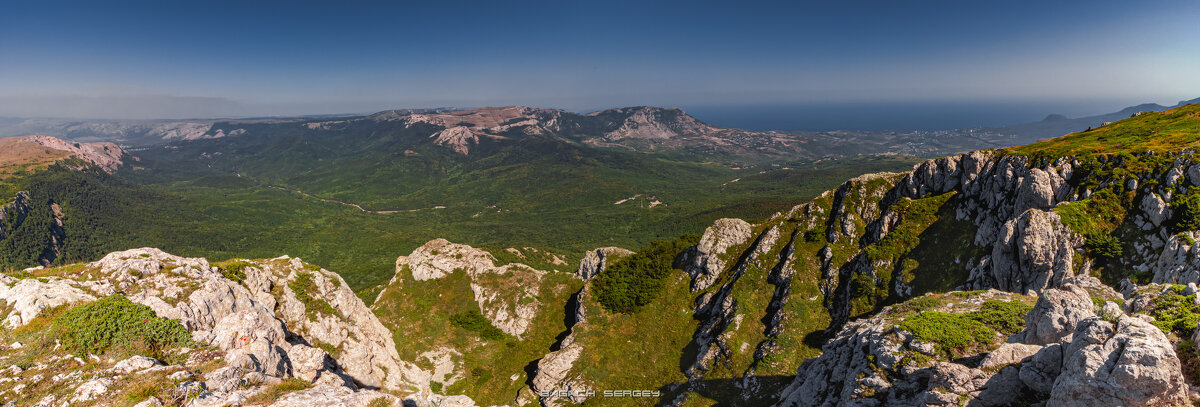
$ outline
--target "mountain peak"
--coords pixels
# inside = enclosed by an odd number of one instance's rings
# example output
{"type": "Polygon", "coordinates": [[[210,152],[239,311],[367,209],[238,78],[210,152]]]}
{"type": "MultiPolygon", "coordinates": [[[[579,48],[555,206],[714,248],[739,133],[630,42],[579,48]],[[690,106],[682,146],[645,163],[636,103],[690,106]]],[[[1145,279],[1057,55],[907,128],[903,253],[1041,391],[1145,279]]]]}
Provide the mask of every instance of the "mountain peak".
{"type": "Polygon", "coordinates": [[[126,152],[115,144],[107,142],[79,143],[66,141],[55,137],[39,135],[19,137],[0,138],[0,167],[38,165],[51,163],[63,159],[72,157],[81,159],[97,166],[103,170],[110,173],[116,170],[121,164],[126,152]]]}

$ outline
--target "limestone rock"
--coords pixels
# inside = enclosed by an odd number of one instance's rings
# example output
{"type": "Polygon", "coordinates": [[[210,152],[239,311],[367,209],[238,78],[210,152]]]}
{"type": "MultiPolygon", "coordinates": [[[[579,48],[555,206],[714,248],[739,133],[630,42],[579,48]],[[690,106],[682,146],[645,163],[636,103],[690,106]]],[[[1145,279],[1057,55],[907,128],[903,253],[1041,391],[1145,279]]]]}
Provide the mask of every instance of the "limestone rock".
{"type": "Polygon", "coordinates": [[[310,382],[316,379],[321,372],[334,370],[336,367],[331,357],[323,350],[304,345],[293,345],[287,355],[292,365],[293,376],[310,382]]]}
{"type": "Polygon", "coordinates": [[[239,366],[226,366],[212,371],[204,375],[206,388],[212,391],[223,393],[229,392],[239,388],[242,383],[241,379],[247,371],[239,366]]]}
{"type": "Polygon", "coordinates": [[[72,395],[71,402],[76,403],[90,401],[106,393],[113,384],[113,379],[104,377],[100,377],[87,381],[78,387],[72,395]]]}
{"type": "Polygon", "coordinates": [[[631,251],[617,247],[604,247],[586,252],[576,272],[575,276],[586,281],[590,279],[604,271],[608,262],[612,259],[624,257],[633,253],[631,251]]]}
{"type": "MultiPolygon", "coordinates": [[[[575,363],[583,352],[583,347],[577,344],[571,344],[558,351],[550,353],[538,361],[536,373],[532,379],[532,387],[534,391],[569,391],[573,394],[588,390],[585,386],[575,381],[570,380],[568,376],[575,363]]],[[[562,404],[558,398],[546,398],[541,400],[544,406],[557,406],[562,404]]],[[[586,398],[569,397],[574,403],[582,403],[586,398]]]]}
{"type": "Polygon", "coordinates": [[[1076,337],[1066,349],[1062,373],[1055,382],[1048,405],[1065,406],[1108,406],[1189,405],[1188,387],[1182,375],[1179,361],[1169,340],[1159,329],[1139,318],[1122,318],[1114,324],[1095,317],[1082,321],[1076,330],[1076,337]]]}
{"type": "Polygon", "coordinates": [[[139,372],[158,366],[162,366],[163,363],[153,358],[142,356],[134,356],[118,363],[108,370],[115,373],[124,374],[139,372]]]}
{"type": "Polygon", "coordinates": [[[1200,283],[1200,243],[1196,239],[1200,238],[1200,231],[1187,231],[1169,237],[1151,268],[1154,274],[1152,279],[1153,283],[1179,284],[1200,283]]]}
{"type": "Polygon", "coordinates": [[[8,276],[0,276],[0,300],[4,300],[11,309],[4,321],[5,325],[11,329],[22,326],[38,316],[43,310],[61,305],[95,300],[95,298],[79,288],[70,280],[53,277],[44,282],[38,279],[31,278],[18,280],[8,276]]]}
{"type": "Polygon", "coordinates": [[[375,400],[382,398],[388,401],[389,405],[399,405],[395,397],[389,394],[371,390],[364,390],[356,391],[345,387],[329,385],[319,385],[311,388],[285,394],[270,406],[275,407],[299,407],[324,406],[366,407],[375,400]]]}
{"type": "Polygon", "coordinates": [[[1160,196],[1154,193],[1150,193],[1145,195],[1141,203],[1140,207],[1152,224],[1156,227],[1162,226],[1165,221],[1171,217],[1171,211],[1166,203],[1160,196]]]}
{"type": "Polygon", "coordinates": [[[1095,307],[1087,291],[1077,285],[1069,285],[1059,289],[1048,289],[1043,291],[1033,309],[1025,316],[1025,329],[1014,336],[1014,340],[1021,343],[1035,345],[1048,345],[1056,343],[1071,341],[1077,324],[1082,320],[1095,316],[1095,307]]]}
{"type": "Polygon", "coordinates": [[[979,364],[979,369],[986,369],[1005,366],[1020,363],[1025,359],[1032,356],[1042,349],[1043,346],[1018,343],[1005,343],[998,348],[990,352],[979,364]]]}
{"type": "Polygon", "coordinates": [[[723,258],[728,248],[744,243],[754,236],[751,225],[745,221],[740,219],[723,218],[716,221],[709,227],[705,231],[697,245],[687,251],[683,269],[692,277],[691,288],[692,292],[703,290],[710,286],[728,266],[723,258]]]}
{"type": "Polygon", "coordinates": [[[1074,275],[1073,265],[1075,250],[1083,245],[1083,239],[1069,230],[1055,213],[1032,209],[1023,213],[1017,218],[1005,223],[993,248],[991,259],[992,266],[989,274],[970,276],[970,286],[977,289],[992,288],[1033,295],[1047,288],[1061,287],[1063,280],[1074,275]]]}

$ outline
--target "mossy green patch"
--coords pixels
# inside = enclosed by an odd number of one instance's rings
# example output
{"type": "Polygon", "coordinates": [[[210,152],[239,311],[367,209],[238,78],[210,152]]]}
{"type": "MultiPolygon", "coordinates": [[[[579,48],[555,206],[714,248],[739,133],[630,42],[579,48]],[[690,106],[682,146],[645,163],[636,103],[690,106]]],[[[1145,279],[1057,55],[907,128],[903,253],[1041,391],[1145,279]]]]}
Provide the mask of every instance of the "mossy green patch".
{"type": "Polygon", "coordinates": [[[457,327],[473,332],[483,339],[496,341],[505,339],[507,336],[504,332],[494,326],[480,313],[478,309],[470,309],[466,311],[453,314],[450,318],[450,322],[457,327]]]}
{"type": "Polygon", "coordinates": [[[939,353],[949,357],[959,357],[974,351],[983,350],[999,342],[998,335],[1010,335],[1020,331],[1024,324],[1024,316],[1032,309],[1031,305],[1018,301],[986,300],[979,310],[961,314],[942,312],[920,312],[905,319],[898,324],[899,328],[913,334],[916,339],[934,344],[939,353]]]}
{"type": "Polygon", "coordinates": [[[314,296],[317,290],[311,272],[298,271],[294,280],[288,283],[288,286],[293,292],[299,301],[304,304],[306,313],[313,316],[317,313],[323,313],[329,315],[337,315],[336,310],[325,300],[314,296]]]}
{"type": "Polygon", "coordinates": [[[1174,333],[1182,337],[1190,337],[1195,330],[1200,319],[1200,305],[1195,305],[1194,296],[1186,296],[1182,295],[1183,288],[1175,285],[1154,299],[1148,312],[1156,320],[1152,323],[1166,334],[1174,333]]]}

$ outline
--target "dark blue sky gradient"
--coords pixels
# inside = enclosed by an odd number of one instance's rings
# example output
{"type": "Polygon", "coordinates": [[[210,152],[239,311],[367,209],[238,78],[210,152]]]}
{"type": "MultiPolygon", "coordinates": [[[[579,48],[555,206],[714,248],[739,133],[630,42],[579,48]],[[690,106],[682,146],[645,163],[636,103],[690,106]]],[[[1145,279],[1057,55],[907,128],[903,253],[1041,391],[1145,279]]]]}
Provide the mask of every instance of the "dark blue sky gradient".
{"type": "Polygon", "coordinates": [[[613,106],[664,105],[715,111],[718,107],[783,106],[897,104],[1039,104],[1087,113],[1143,102],[1171,103],[1200,96],[1200,2],[1163,0],[1138,2],[1088,1],[1025,2],[929,1],[713,2],[706,1],[368,2],[10,2],[0,5],[0,115],[176,117],[362,112],[394,107],[533,105],[583,111],[613,106]]]}

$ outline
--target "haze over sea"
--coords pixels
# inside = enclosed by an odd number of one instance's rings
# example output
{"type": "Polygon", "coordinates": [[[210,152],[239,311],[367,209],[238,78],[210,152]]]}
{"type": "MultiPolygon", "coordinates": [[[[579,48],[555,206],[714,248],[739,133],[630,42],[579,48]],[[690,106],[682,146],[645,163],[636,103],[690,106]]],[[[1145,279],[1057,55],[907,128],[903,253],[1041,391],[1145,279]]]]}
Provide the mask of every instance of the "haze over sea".
{"type": "Polygon", "coordinates": [[[868,102],[794,103],[679,106],[700,120],[714,125],[752,130],[795,130],[818,131],[841,130],[940,130],[960,128],[1004,126],[1039,121],[1051,114],[1061,114],[1072,118],[1116,112],[1126,107],[1146,103],[1157,103],[1170,106],[1179,101],[1151,100],[1131,100],[1116,102],[1111,101],[1035,102],[868,102]]]}

